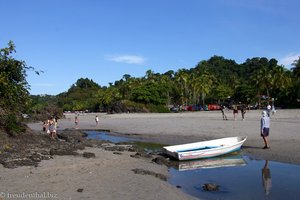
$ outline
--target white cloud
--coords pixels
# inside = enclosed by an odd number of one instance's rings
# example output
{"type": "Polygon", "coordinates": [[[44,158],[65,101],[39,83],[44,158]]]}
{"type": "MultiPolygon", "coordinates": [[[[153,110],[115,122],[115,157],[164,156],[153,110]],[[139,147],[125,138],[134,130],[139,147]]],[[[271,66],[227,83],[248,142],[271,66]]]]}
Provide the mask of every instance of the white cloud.
{"type": "Polygon", "coordinates": [[[109,55],[110,56],[106,56],[106,59],[110,61],[125,63],[130,64],[144,64],[146,59],[140,56],[132,55],[119,55],[115,56],[109,55]]]}
{"type": "Polygon", "coordinates": [[[297,61],[300,56],[300,53],[291,53],[289,54],[284,57],[280,59],[279,58],[279,63],[289,68],[292,67],[292,62],[293,64],[296,59],[297,61]]]}

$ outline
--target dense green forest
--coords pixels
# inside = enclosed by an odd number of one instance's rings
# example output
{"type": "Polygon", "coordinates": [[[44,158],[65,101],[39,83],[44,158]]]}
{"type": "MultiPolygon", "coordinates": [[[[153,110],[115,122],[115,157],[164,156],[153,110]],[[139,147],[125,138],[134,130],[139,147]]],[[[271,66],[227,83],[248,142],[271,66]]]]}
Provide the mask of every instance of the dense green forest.
{"type": "MultiPolygon", "coordinates": [[[[299,73],[300,65],[300,58],[293,63],[293,67],[290,71],[283,66],[278,64],[276,59],[269,59],[262,57],[258,57],[247,59],[243,64],[238,64],[233,60],[227,59],[221,56],[214,56],[209,59],[201,61],[193,68],[187,69],[180,69],[177,71],[168,71],[164,73],[156,73],[150,70],[146,71],[145,76],[141,77],[133,77],[126,73],[121,79],[109,84],[108,87],[102,87],[89,78],[80,78],[71,86],[69,90],[54,97],[46,96],[33,96],[35,106],[41,106],[42,103],[53,103],[59,108],[65,111],[85,111],[124,112],[168,112],[170,106],[191,105],[196,105],[200,108],[207,104],[226,104],[229,106],[233,104],[261,105],[262,106],[273,98],[277,107],[290,108],[299,107],[300,91],[299,73]]],[[[41,107],[45,108],[45,104],[41,107]]]]}
{"type": "Polygon", "coordinates": [[[26,80],[26,71],[32,70],[39,74],[34,68],[27,66],[25,62],[14,59],[12,55],[15,51],[14,43],[9,42],[8,47],[0,49],[0,129],[13,133],[20,131],[21,113],[29,113],[37,119],[42,119],[54,115],[60,115],[64,111],[99,111],[112,113],[117,112],[169,112],[170,106],[190,105],[203,106],[207,104],[245,104],[249,105],[258,104],[269,101],[274,98],[276,107],[293,108],[300,108],[300,58],[294,61],[293,66],[290,70],[279,64],[277,60],[260,57],[250,58],[241,64],[221,56],[214,56],[207,60],[200,61],[195,67],[189,69],[183,68],[176,71],[171,70],[164,73],[156,73],[151,70],[146,71],[144,77],[133,77],[127,73],[108,86],[101,86],[88,78],[80,78],[67,91],[55,96],[47,95],[29,95],[29,86],[26,80]]]}

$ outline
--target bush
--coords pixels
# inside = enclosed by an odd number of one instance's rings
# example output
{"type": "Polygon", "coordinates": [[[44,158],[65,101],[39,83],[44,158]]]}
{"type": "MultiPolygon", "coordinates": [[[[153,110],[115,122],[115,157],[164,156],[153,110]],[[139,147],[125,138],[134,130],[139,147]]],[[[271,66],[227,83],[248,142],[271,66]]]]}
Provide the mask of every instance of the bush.
{"type": "Polygon", "coordinates": [[[25,126],[20,122],[21,120],[14,114],[8,114],[4,116],[3,115],[4,123],[4,128],[7,134],[11,136],[14,136],[20,133],[25,131],[25,126]]]}
{"type": "Polygon", "coordinates": [[[150,112],[157,113],[168,113],[171,111],[164,105],[156,105],[150,104],[146,106],[149,108],[150,112]]]}

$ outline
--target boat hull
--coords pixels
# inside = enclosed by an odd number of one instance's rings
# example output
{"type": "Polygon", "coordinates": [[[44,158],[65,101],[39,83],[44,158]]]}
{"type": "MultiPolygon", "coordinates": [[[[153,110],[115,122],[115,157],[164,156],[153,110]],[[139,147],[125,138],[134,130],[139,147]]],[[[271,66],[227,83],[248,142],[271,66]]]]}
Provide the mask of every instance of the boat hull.
{"type": "Polygon", "coordinates": [[[224,138],[213,140],[201,142],[185,144],[181,145],[168,146],[164,147],[165,152],[176,159],[181,160],[188,160],[204,158],[209,158],[218,156],[226,154],[240,150],[242,145],[246,141],[247,137],[227,137],[229,138],[224,138]]]}

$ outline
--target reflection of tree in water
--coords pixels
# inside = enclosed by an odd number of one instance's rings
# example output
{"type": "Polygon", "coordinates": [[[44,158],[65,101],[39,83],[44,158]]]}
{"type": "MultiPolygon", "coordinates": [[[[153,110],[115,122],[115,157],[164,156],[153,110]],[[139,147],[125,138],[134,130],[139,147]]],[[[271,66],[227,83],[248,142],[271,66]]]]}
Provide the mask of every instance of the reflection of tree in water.
{"type": "Polygon", "coordinates": [[[266,159],[265,164],[262,170],[262,174],[263,184],[266,196],[267,195],[269,195],[272,185],[271,177],[271,173],[269,168],[268,167],[268,159],[267,161],[266,159]]]}

